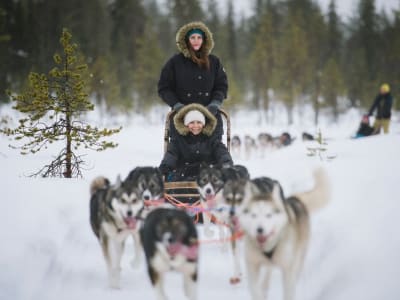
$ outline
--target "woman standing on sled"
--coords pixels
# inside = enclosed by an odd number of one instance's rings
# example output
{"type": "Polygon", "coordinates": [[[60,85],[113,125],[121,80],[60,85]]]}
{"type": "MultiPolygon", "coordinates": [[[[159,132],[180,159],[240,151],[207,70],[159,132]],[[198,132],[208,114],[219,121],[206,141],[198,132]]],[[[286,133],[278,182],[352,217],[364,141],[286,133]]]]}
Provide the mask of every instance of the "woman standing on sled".
{"type": "Polygon", "coordinates": [[[225,145],[218,139],[210,137],[215,130],[217,121],[214,115],[209,112],[207,108],[199,104],[191,104],[184,107],[175,114],[173,120],[178,136],[170,141],[168,148],[159,167],[161,172],[165,177],[166,181],[178,181],[195,180],[198,175],[201,162],[223,166],[233,165],[232,159],[225,145]]]}
{"type": "MultiPolygon", "coordinates": [[[[217,118],[217,125],[213,135],[221,141],[223,130],[222,119],[218,110],[227,95],[228,86],[226,73],[219,59],[210,53],[214,46],[212,34],[205,24],[201,22],[191,22],[181,27],[176,34],[176,41],[179,52],[170,58],[166,63],[162,69],[158,85],[158,93],[162,100],[168,104],[173,109],[178,111],[187,104],[196,103],[206,106],[209,111],[217,118]]],[[[170,132],[171,138],[176,137],[177,133],[172,124],[170,132]]]]}

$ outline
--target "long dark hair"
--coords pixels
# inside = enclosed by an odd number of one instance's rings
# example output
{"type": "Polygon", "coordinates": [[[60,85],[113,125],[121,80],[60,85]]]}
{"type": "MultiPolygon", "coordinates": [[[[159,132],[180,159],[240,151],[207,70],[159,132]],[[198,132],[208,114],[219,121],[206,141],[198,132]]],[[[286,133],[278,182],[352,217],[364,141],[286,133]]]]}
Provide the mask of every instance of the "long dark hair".
{"type": "MultiPolygon", "coordinates": [[[[210,64],[208,54],[206,50],[205,52],[203,45],[202,45],[198,51],[194,51],[190,44],[189,40],[190,39],[186,38],[186,44],[189,51],[190,57],[192,60],[194,62],[201,68],[209,70],[210,68],[210,64]]],[[[203,44],[204,42],[204,37],[203,39],[203,44]]]]}

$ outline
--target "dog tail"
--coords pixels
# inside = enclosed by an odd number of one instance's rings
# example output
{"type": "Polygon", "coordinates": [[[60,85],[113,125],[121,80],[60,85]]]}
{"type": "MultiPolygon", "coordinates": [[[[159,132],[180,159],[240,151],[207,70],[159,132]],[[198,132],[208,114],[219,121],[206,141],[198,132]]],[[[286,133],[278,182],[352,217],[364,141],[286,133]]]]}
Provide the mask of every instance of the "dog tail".
{"type": "Polygon", "coordinates": [[[94,195],[98,190],[109,187],[110,185],[110,180],[103,176],[99,176],[94,179],[93,180],[90,185],[90,196],[94,195]]]}
{"type": "Polygon", "coordinates": [[[330,182],[325,170],[321,166],[313,171],[314,185],[313,189],[302,193],[298,193],[293,195],[301,200],[305,205],[310,213],[320,209],[324,207],[329,203],[330,199],[330,182]]]}

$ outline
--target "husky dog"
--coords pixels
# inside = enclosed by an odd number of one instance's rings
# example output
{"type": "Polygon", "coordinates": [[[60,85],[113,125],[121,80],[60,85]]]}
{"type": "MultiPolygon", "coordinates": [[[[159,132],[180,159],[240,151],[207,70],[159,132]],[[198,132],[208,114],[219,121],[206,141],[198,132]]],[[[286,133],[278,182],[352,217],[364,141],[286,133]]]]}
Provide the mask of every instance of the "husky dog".
{"type": "Polygon", "coordinates": [[[263,158],[267,149],[272,147],[273,145],[273,136],[267,133],[260,133],[257,138],[258,146],[259,144],[260,154],[262,158],[263,158]]]}
{"type": "Polygon", "coordinates": [[[314,136],[312,134],[305,132],[303,132],[302,135],[302,139],[303,143],[305,141],[311,141],[315,140],[314,136]]]}
{"type": "Polygon", "coordinates": [[[239,136],[238,135],[234,135],[232,138],[231,143],[231,147],[232,153],[233,155],[240,156],[241,142],[241,140],[239,136]]]}
{"type": "MultiPolygon", "coordinates": [[[[239,221],[245,235],[245,261],[247,268],[250,292],[253,300],[265,299],[267,295],[270,275],[272,267],[277,267],[281,269],[283,277],[284,300],[293,300],[295,293],[295,284],[301,270],[306,252],[310,234],[309,215],[306,207],[303,202],[310,202],[310,198],[321,197],[327,198],[327,187],[316,185],[312,191],[295,196],[285,197],[279,182],[266,177],[253,179],[247,187],[248,201],[239,215],[239,221]],[[265,268],[266,272],[261,272],[261,268],[265,268]]],[[[315,172],[313,176],[319,176],[322,172],[315,172]]],[[[326,181],[317,180],[315,181],[327,183],[326,181]]]]}
{"type": "MultiPolygon", "coordinates": [[[[203,215],[204,231],[206,236],[211,236],[215,233],[210,228],[211,219],[213,219],[218,228],[220,240],[224,242],[227,237],[226,232],[226,228],[230,229],[231,237],[230,239],[232,248],[232,252],[234,260],[234,274],[231,280],[232,284],[239,283],[241,274],[239,260],[236,249],[236,240],[238,233],[237,223],[233,212],[235,208],[236,197],[232,194],[233,186],[238,185],[244,186],[244,183],[250,178],[247,168],[241,165],[236,165],[229,167],[223,168],[202,164],[200,168],[199,176],[197,181],[201,202],[204,210],[203,215]],[[225,191],[226,185],[231,192],[227,193],[225,191]],[[241,185],[236,182],[241,180],[241,185]]],[[[222,243],[223,249],[226,249],[226,243],[222,243]]]]}
{"type": "Polygon", "coordinates": [[[187,298],[191,300],[195,300],[197,292],[198,256],[198,237],[196,229],[191,217],[182,210],[167,208],[158,208],[150,212],[144,222],[143,226],[140,231],[140,235],[146,258],[148,272],[152,285],[155,287],[158,300],[163,300],[167,299],[164,290],[164,276],[167,271],[174,270],[182,273],[184,277],[184,292],[187,298]]]}
{"type": "Polygon", "coordinates": [[[109,184],[109,180],[104,177],[99,177],[93,180],[90,187],[91,196],[90,203],[90,221],[93,232],[99,240],[108,269],[109,281],[110,286],[114,288],[119,288],[120,278],[120,263],[124,248],[125,241],[129,236],[133,236],[135,247],[135,258],[137,262],[140,260],[139,221],[138,217],[143,209],[144,204],[138,193],[130,182],[124,181],[122,182],[119,175],[116,182],[113,186],[109,184]]]}
{"type": "Polygon", "coordinates": [[[204,227],[204,231],[206,236],[212,236],[213,232],[210,227],[212,216],[211,211],[216,208],[216,196],[221,190],[224,184],[223,177],[222,169],[216,166],[202,163],[199,170],[199,175],[197,179],[198,190],[200,195],[200,202],[202,206],[204,211],[202,213],[204,227]]]}
{"type": "Polygon", "coordinates": [[[257,151],[257,147],[256,140],[252,137],[249,135],[245,135],[244,140],[244,146],[245,154],[245,158],[248,159],[257,151]]]}
{"type": "Polygon", "coordinates": [[[158,168],[154,167],[137,167],[130,172],[125,180],[135,191],[138,196],[144,203],[144,209],[141,213],[140,217],[144,218],[149,211],[153,208],[157,207],[164,204],[164,200],[163,196],[164,192],[164,185],[161,173],[158,168]]]}

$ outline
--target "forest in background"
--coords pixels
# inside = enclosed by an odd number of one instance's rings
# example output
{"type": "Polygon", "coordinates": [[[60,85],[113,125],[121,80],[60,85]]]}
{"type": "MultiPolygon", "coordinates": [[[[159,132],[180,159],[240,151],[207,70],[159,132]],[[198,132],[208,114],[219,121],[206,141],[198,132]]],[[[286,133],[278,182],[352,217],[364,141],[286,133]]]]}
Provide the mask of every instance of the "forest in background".
{"type": "Polygon", "coordinates": [[[109,113],[133,111],[145,113],[161,101],[157,94],[157,84],[161,68],[168,58],[176,53],[175,36],[177,29],[184,24],[196,20],[204,21],[213,33],[215,42],[214,54],[220,57],[228,75],[229,85],[228,99],[223,106],[233,111],[246,107],[269,111],[277,101],[286,107],[289,124],[293,119],[293,108],[298,105],[313,105],[316,124],[321,109],[328,110],[335,120],[342,111],[352,107],[368,108],[377,93],[381,82],[390,83],[395,98],[399,94],[400,78],[400,10],[394,10],[389,13],[376,11],[375,0],[358,0],[358,11],[345,22],[338,14],[333,0],[327,13],[323,14],[318,4],[311,0],[253,0],[254,13],[249,16],[236,17],[241,14],[235,10],[235,1],[229,0],[225,10],[221,10],[216,0],[172,0],[161,2],[154,0],[0,0],[0,104],[10,102],[5,90],[21,92],[27,87],[29,72],[47,73],[54,67],[53,56],[60,48],[60,38],[63,28],[67,28],[72,34],[89,68],[86,87],[96,105],[101,105],[109,113]]]}

